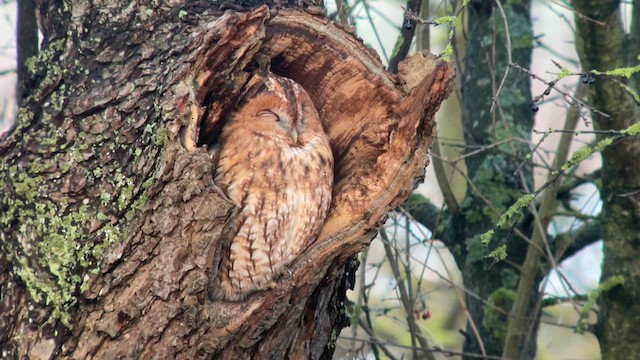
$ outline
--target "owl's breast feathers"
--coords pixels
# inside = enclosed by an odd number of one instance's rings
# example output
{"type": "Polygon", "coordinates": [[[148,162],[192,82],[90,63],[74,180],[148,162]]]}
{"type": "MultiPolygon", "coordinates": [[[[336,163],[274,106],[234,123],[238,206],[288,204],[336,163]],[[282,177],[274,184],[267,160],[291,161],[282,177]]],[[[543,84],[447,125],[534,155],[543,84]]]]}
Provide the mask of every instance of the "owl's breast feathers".
{"type": "Polygon", "coordinates": [[[215,180],[239,208],[230,247],[223,255],[218,284],[218,297],[230,300],[240,300],[250,293],[272,287],[275,280],[286,271],[286,267],[315,237],[323,224],[330,205],[333,180],[333,158],[327,137],[323,132],[306,131],[301,134],[297,144],[289,144],[262,134],[257,134],[245,128],[232,124],[223,130],[219,160],[215,180]]]}

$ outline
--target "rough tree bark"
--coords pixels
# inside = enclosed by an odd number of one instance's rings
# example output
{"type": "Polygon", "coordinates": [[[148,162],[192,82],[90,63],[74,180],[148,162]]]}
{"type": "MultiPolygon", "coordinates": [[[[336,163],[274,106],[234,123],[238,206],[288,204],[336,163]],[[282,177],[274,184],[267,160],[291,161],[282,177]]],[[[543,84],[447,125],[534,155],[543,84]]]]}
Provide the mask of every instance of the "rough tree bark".
{"type": "Polygon", "coordinates": [[[434,125],[432,117],[453,86],[454,70],[427,54],[419,54],[400,64],[398,76],[386,72],[377,56],[351,34],[327,21],[320,7],[315,5],[244,2],[105,2],[100,5],[40,0],[39,5],[41,27],[48,45],[32,67],[32,91],[20,110],[16,127],[0,145],[0,347],[8,358],[153,358],[329,358],[333,351],[331,344],[345,320],[342,304],[349,282],[347,261],[369,243],[388,211],[405,200],[423,173],[434,125]],[[233,107],[251,71],[270,62],[272,71],[297,81],[309,92],[329,135],[337,163],[332,209],[319,237],[291,266],[292,274],[279,280],[274,290],[257,293],[240,303],[211,302],[207,296],[213,261],[220,246],[219,234],[235,210],[213,182],[214,166],[206,148],[215,144],[225,114],[233,107]]]}

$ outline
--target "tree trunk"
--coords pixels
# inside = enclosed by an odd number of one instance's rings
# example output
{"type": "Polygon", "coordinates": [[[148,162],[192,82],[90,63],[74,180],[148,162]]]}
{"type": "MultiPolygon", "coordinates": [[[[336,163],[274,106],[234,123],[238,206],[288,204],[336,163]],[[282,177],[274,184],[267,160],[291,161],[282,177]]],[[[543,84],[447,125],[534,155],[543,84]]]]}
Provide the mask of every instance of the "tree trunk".
{"type": "Polygon", "coordinates": [[[398,76],[386,72],[377,56],[350,33],[328,22],[320,6],[296,4],[287,9],[276,3],[259,6],[256,1],[178,4],[143,1],[134,3],[72,4],[43,0],[39,2],[40,25],[47,45],[31,68],[33,86],[19,113],[15,129],[0,145],[0,347],[8,358],[153,358],[329,358],[333,352],[332,344],[346,320],[342,305],[352,269],[346,262],[369,243],[388,211],[405,200],[424,171],[433,127],[433,115],[452,88],[454,70],[425,52],[400,63],[398,76]],[[214,162],[206,149],[215,145],[226,114],[232,110],[253,70],[270,66],[272,72],[292,79],[304,87],[314,102],[330,140],[336,161],[332,208],[319,236],[290,266],[291,274],[280,279],[272,290],[257,293],[242,302],[210,301],[209,293],[224,226],[234,215],[234,206],[213,182],[214,162]]]}
{"type": "MultiPolygon", "coordinates": [[[[527,145],[512,140],[530,138],[533,122],[529,77],[511,70],[498,96],[498,89],[508,67],[508,45],[512,56],[512,62],[528,67],[533,46],[532,25],[529,17],[530,2],[503,2],[503,10],[511,29],[505,29],[502,13],[494,2],[471,1],[467,8],[469,14],[462,89],[464,134],[466,146],[475,155],[465,158],[469,183],[465,199],[456,213],[452,214],[441,237],[449,246],[461,270],[467,295],[467,304],[471,319],[467,326],[464,349],[466,353],[502,356],[510,311],[514,301],[520,275],[517,266],[523,263],[527,242],[514,234],[513,229],[497,229],[491,241],[487,244],[479,237],[482,233],[494,229],[500,215],[522,195],[521,189],[533,189],[532,170],[523,158],[530,150],[527,145]],[[506,258],[501,259],[498,254],[504,246],[506,258]],[[503,141],[514,145],[490,146],[503,141]],[[495,95],[499,98],[493,105],[495,95]]],[[[539,293],[535,288],[528,309],[527,334],[522,334],[522,359],[533,358],[536,349],[537,317],[534,306],[539,293]]],[[[526,234],[531,231],[520,223],[518,229],[526,234]]]]}
{"type": "MultiPolygon", "coordinates": [[[[623,277],[624,284],[602,294],[596,334],[600,341],[603,359],[640,358],[640,334],[637,330],[637,320],[640,316],[640,305],[637,300],[640,296],[640,193],[640,169],[637,165],[637,160],[640,156],[640,141],[636,136],[622,140],[602,151],[602,163],[600,197],[603,203],[601,236],[604,242],[604,257],[601,281],[604,283],[613,276],[623,277]]],[[[577,48],[584,71],[607,71],[637,65],[637,56],[629,57],[631,64],[626,64],[623,54],[639,52],[634,46],[639,42],[638,23],[634,22],[631,41],[625,41],[620,11],[620,0],[597,1],[581,0],[575,2],[575,8],[581,16],[576,16],[577,32],[577,48]]],[[[629,81],[625,79],[615,79],[608,76],[598,76],[590,94],[591,104],[597,109],[609,115],[609,118],[593,113],[594,128],[602,130],[623,130],[638,121],[637,107],[632,98],[620,84],[629,81]]],[[[638,20],[637,15],[638,9],[634,8],[634,20],[638,20]]]]}

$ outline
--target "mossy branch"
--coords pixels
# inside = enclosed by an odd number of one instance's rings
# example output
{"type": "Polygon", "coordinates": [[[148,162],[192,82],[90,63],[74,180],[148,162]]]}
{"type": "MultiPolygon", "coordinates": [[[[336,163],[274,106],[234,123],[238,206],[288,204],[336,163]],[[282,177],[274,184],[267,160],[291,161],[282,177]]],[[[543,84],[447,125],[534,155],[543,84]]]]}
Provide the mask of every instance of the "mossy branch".
{"type": "Polygon", "coordinates": [[[630,137],[636,137],[640,136],[640,123],[636,123],[623,130],[617,135],[603,139],[596,143],[593,147],[587,146],[575,152],[570,160],[566,161],[558,170],[552,172],[550,177],[545,184],[544,184],[532,194],[525,194],[516,200],[516,202],[507,209],[500,217],[494,228],[480,235],[482,240],[483,244],[488,245],[491,241],[496,229],[500,228],[504,229],[513,226],[519,219],[523,212],[523,209],[527,206],[543,191],[557,181],[559,177],[594,154],[599,152],[625,138],[630,137]]]}
{"type": "Polygon", "coordinates": [[[623,286],[625,282],[624,276],[613,276],[601,282],[597,289],[589,293],[586,303],[584,304],[578,318],[575,329],[577,333],[582,334],[588,329],[589,325],[589,316],[593,307],[596,303],[602,293],[610,290],[617,286],[623,286]]]}

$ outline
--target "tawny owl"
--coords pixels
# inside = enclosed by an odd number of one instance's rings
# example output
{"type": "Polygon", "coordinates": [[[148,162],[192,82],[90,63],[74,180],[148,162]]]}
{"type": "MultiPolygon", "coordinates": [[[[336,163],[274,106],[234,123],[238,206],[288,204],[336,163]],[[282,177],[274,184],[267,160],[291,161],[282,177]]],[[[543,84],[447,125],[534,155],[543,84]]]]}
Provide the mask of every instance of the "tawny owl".
{"type": "Polygon", "coordinates": [[[315,107],[306,91],[298,84],[289,79],[269,74],[256,83],[245,93],[247,98],[238,105],[238,109],[230,116],[221,133],[215,181],[238,207],[238,214],[232,226],[228,228],[230,241],[223,249],[219,272],[214,282],[213,298],[239,302],[253,292],[272,288],[277,278],[287,272],[287,267],[316,236],[325,219],[330,205],[333,180],[333,155],[315,107]]]}

